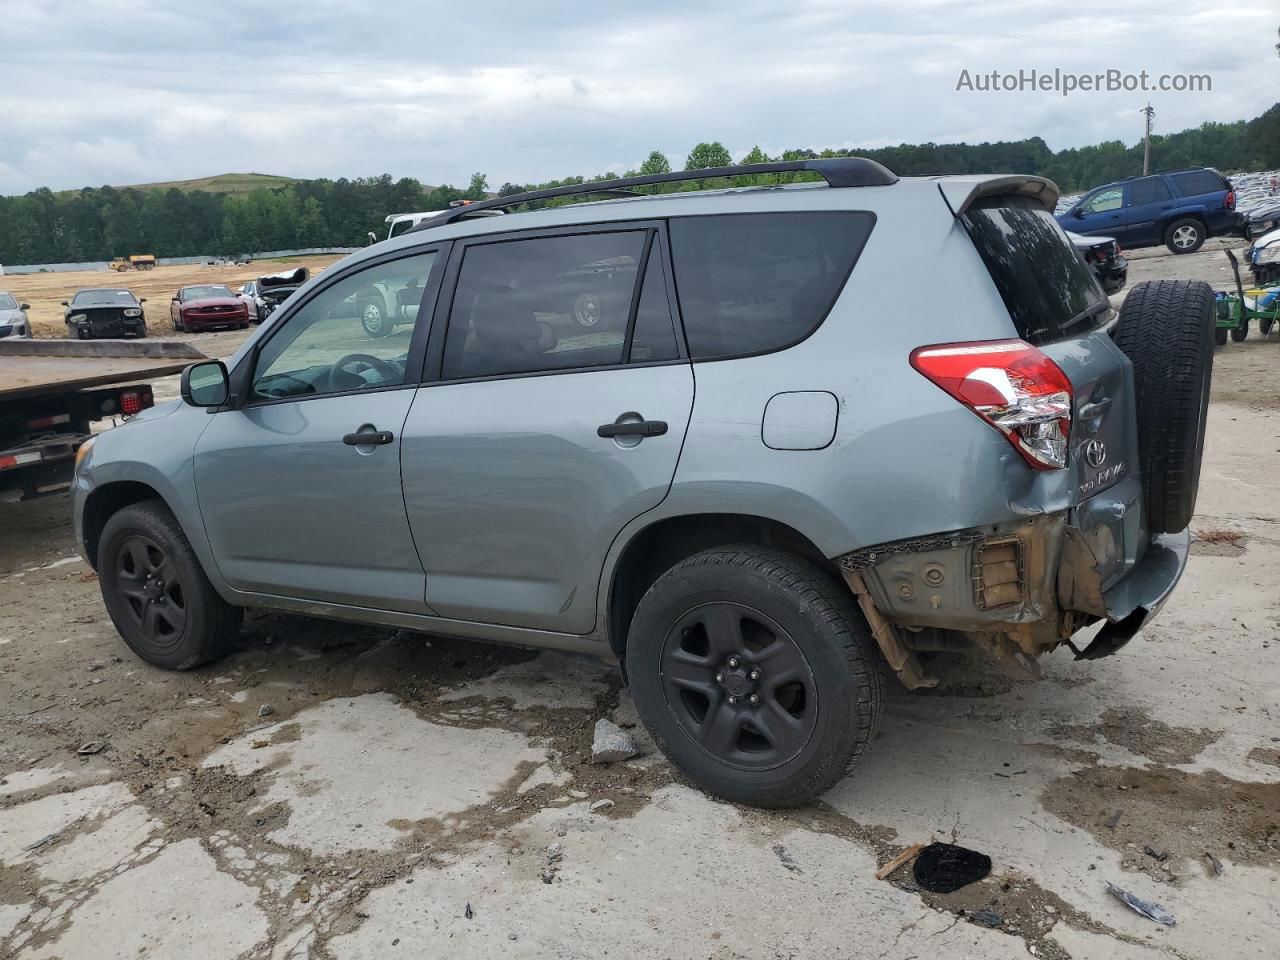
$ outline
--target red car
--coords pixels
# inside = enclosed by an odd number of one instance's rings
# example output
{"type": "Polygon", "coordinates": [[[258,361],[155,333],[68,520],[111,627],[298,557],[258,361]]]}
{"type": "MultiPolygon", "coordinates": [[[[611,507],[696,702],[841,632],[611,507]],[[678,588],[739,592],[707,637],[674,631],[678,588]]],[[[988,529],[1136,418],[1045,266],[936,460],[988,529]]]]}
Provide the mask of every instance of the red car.
{"type": "Polygon", "coordinates": [[[247,305],[227,287],[220,285],[197,285],[180,288],[171,302],[170,310],[174,331],[182,332],[213,329],[217,327],[243,329],[249,325],[249,315],[247,305]]]}

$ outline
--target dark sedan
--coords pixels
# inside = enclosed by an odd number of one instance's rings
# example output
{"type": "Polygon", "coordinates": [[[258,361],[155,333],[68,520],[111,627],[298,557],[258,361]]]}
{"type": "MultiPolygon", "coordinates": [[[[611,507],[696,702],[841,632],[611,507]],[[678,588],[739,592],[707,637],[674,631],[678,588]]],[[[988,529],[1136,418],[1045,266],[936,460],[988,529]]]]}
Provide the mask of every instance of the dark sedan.
{"type": "Polygon", "coordinates": [[[1114,238],[1101,236],[1083,236],[1067,230],[1068,236],[1085,261],[1092,270],[1106,293],[1115,293],[1124,287],[1127,279],[1127,261],[1118,243],[1114,238]]]}
{"type": "Polygon", "coordinates": [[[128,337],[144,337],[148,334],[142,305],[146,298],[139,299],[127,288],[102,288],[77,291],[70,302],[62,301],[68,337],[82,339],[128,337]]]}
{"type": "Polygon", "coordinates": [[[182,332],[226,328],[244,329],[249,325],[248,307],[228,287],[220,285],[196,285],[180,288],[171,302],[170,311],[173,328],[176,332],[182,332]]]}

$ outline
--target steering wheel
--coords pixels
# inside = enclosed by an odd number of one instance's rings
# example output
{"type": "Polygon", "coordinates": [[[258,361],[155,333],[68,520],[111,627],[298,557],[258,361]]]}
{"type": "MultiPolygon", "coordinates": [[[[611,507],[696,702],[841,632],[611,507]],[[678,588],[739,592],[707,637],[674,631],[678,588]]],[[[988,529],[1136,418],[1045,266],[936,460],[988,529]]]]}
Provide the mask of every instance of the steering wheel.
{"type": "Polygon", "coordinates": [[[401,377],[400,371],[388,361],[371,355],[360,353],[352,353],[341,358],[331,365],[328,376],[328,390],[334,392],[371,385],[355,373],[343,369],[350,364],[359,363],[374,370],[386,381],[392,381],[401,377]],[[342,378],[360,381],[356,384],[341,382],[342,378]]]}

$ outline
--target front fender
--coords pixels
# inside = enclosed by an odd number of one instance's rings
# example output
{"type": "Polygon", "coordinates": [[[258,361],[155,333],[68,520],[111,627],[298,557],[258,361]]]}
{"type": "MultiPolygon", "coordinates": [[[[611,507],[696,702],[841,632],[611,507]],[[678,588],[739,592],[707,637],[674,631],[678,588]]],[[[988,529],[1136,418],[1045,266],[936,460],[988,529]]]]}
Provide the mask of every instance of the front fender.
{"type": "Polygon", "coordinates": [[[189,406],[178,400],[98,435],[76,474],[72,493],[73,512],[79,549],[85,553],[84,510],[93,493],[115,483],[141,483],[153,489],[175,515],[215,589],[225,598],[234,594],[222,578],[205,532],[194,485],[194,451],[196,442],[211,421],[204,409],[189,406]]]}

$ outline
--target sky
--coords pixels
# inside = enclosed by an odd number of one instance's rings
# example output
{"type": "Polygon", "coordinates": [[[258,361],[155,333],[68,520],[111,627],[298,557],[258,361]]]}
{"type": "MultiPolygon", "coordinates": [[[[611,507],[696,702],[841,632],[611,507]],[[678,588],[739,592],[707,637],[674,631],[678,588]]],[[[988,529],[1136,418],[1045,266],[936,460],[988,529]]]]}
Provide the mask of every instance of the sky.
{"type": "Polygon", "coordinates": [[[772,155],[791,147],[874,147],[903,143],[1043,138],[1053,149],[1141,137],[1140,107],[1150,99],[1158,132],[1256,116],[1278,99],[1280,66],[1275,49],[1280,3],[1223,4],[1218,0],[1069,0],[833,2],[822,0],[615,3],[568,0],[559,3],[312,0],[304,5],[251,2],[0,0],[0,194],[193,178],[227,172],[258,172],[303,177],[409,176],[428,184],[465,184],[474,170],[486,173],[490,186],[636,168],[654,148],[668,154],[677,168],[697,141],[720,140],[737,159],[757,144],[772,155]],[[980,92],[956,89],[962,75],[1056,69],[1074,73],[1210,74],[1213,89],[1199,92],[980,92]]]}

